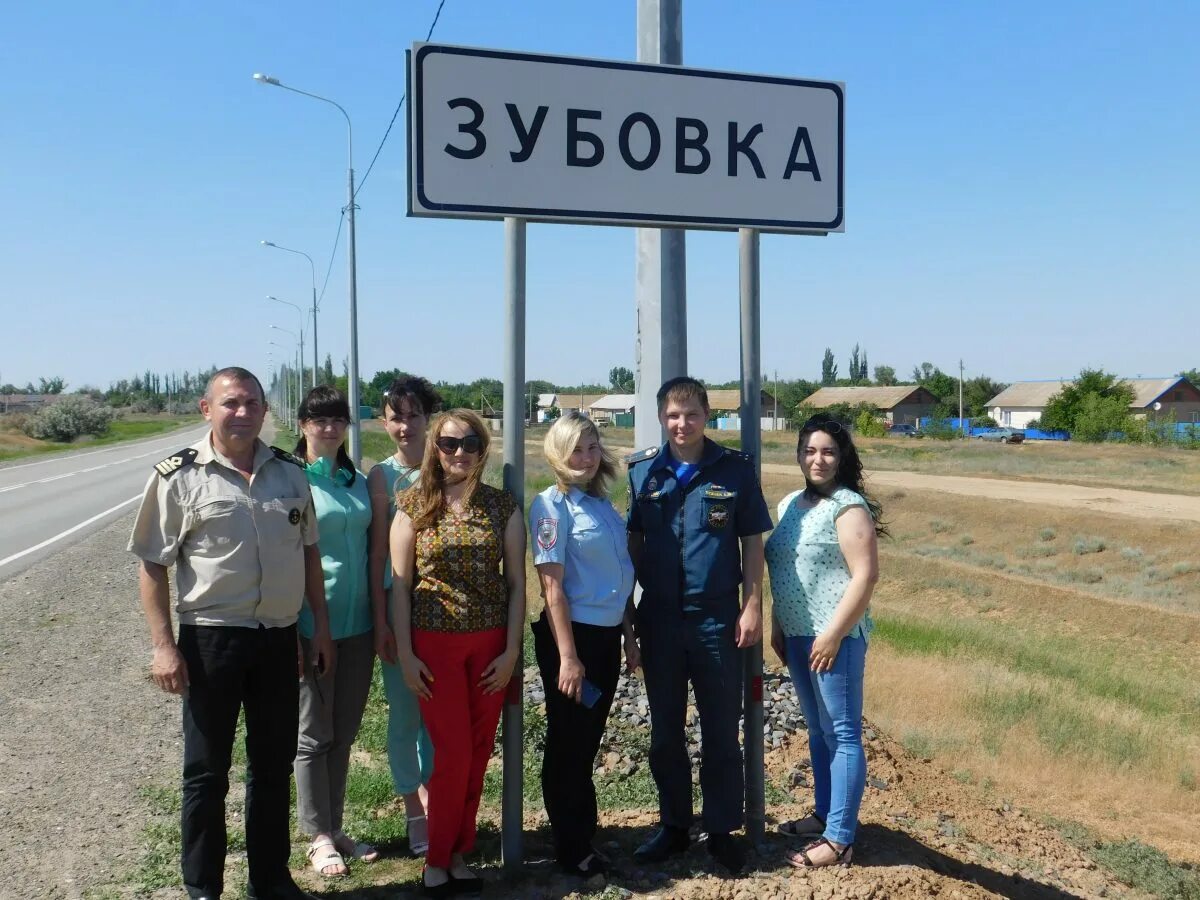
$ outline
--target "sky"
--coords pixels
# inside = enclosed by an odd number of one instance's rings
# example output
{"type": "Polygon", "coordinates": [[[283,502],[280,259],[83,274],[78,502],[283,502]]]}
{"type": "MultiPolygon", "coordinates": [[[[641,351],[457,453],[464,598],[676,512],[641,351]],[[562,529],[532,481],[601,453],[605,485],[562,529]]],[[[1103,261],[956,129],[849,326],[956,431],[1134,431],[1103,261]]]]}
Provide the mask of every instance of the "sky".
{"type": "MultiPolygon", "coordinates": [[[[844,374],[853,345],[904,375],[921,362],[1005,381],[1068,377],[1089,365],[1130,377],[1165,376],[1200,365],[1200,241],[1200,115],[1200,5],[1182,0],[1013,0],[1007,3],[809,3],[792,0],[683,0],[683,62],[698,67],[845,82],[845,233],[826,236],[763,235],[761,248],[762,360],[771,377],[816,379],[825,347],[832,348],[844,374]]],[[[339,101],[354,122],[354,166],[361,179],[405,90],[404,52],[428,32],[438,0],[165,3],[64,1],[13,5],[5,11],[5,49],[0,55],[0,313],[0,384],[61,375],[70,387],[100,386],[145,370],[168,373],[236,363],[263,372],[293,349],[301,316],[267,295],[309,306],[312,280],[305,258],[260,246],[263,239],[304,251],[316,261],[320,349],[340,371],[350,343],[345,239],[333,251],[346,189],[346,124],[332,107],[251,80],[256,71],[339,101]]],[[[449,382],[501,376],[504,356],[503,227],[501,223],[407,217],[404,110],[358,195],[357,236],[360,369],[365,377],[395,367],[449,382]]],[[[528,228],[527,376],[563,384],[605,381],[612,366],[633,367],[636,326],[634,232],[630,228],[531,223],[528,228]]],[[[636,2],[446,0],[432,40],[454,44],[628,60],[636,57],[636,2]]],[[[737,234],[691,231],[687,238],[689,368],[698,377],[721,382],[739,377],[737,234]]]]}

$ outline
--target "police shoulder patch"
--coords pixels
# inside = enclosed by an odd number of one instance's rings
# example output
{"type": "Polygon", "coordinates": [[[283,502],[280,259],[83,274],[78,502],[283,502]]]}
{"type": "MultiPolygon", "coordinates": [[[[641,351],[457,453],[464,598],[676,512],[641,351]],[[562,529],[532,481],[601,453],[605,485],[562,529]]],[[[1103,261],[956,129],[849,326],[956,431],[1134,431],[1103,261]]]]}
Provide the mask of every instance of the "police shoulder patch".
{"type": "Polygon", "coordinates": [[[276,458],[282,461],[289,462],[303,469],[305,468],[305,464],[300,458],[289,452],[273,445],[270,448],[276,458]]]}
{"type": "Polygon", "coordinates": [[[181,468],[193,463],[197,455],[197,450],[190,447],[169,456],[156,464],[154,468],[161,477],[169,477],[181,468]]]}
{"type": "Polygon", "coordinates": [[[624,460],[628,466],[646,460],[654,458],[660,451],[660,447],[655,446],[626,455],[624,460]]]}

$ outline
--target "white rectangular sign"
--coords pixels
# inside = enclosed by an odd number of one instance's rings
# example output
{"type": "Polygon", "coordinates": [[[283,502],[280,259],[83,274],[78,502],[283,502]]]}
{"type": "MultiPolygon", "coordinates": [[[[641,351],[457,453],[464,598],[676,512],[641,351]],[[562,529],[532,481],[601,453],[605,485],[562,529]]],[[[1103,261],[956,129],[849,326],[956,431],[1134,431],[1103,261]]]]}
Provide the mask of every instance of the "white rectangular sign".
{"type": "Polygon", "coordinates": [[[844,87],[841,83],[418,43],[409,56],[409,215],[494,218],[509,216],[552,221],[721,229],[747,227],[780,232],[844,231],[844,87]]]}

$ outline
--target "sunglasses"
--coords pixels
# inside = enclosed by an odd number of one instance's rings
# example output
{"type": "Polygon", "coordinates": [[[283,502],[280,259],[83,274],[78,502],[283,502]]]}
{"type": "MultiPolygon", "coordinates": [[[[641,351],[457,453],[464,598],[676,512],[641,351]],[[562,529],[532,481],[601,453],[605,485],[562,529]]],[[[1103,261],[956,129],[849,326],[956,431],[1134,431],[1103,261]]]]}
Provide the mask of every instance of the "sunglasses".
{"type": "Polygon", "coordinates": [[[806,430],[811,429],[818,430],[822,430],[830,434],[840,434],[845,433],[846,429],[836,420],[822,419],[810,419],[803,425],[801,430],[806,430]]]}
{"type": "Polygon", "coordinates": [[[478,454],[482,448],[482,439],[477,435],[471,434],[461,438],[443,436],[436,439],[434,443],[439,450],[448,455],[454,455],[461,447],[466,454],[478,454]]]}

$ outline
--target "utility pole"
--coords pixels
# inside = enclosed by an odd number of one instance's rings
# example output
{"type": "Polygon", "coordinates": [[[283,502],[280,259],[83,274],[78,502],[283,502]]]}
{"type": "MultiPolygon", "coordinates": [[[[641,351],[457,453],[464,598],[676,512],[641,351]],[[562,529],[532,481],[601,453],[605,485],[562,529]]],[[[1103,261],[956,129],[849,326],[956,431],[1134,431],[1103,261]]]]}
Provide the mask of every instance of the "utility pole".
{"type": "Polygon", "coordinates": [[[773,399],[773,430],[778,430],[778,372],[776,368],[774,372],[775,387],[773,399]]]}
{"type": "Polygon", "coordinates": [[[960,431],[964,439],[966,436],[966,432],[965,423],[963,419],[963,376],[964,368],[962,358],[959,362],[960,371],[959,384],[959,419],[960,431]]]}

